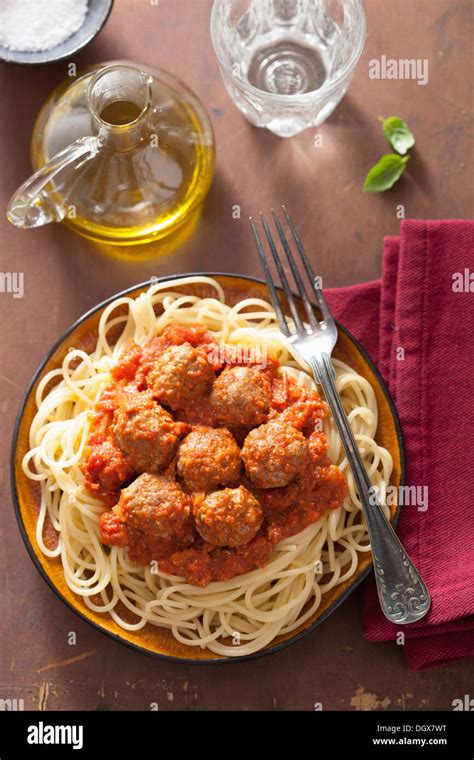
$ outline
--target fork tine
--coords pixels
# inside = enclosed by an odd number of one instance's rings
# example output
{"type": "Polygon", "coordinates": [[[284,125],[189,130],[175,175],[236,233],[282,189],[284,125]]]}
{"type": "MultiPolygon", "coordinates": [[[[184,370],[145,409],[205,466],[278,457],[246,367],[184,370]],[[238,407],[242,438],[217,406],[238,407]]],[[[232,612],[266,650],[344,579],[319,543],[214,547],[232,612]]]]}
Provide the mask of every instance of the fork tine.
{"type": "Polygon", "coordinates": [[[250,216],[251,225],[257,248],[258,253],[264,273],[265,278],[270,294],[271,300],[280,324],[281,331],[288,337],[291,335],[279,300],[278,294],[274,285],[264,250],[253,219],[250,216]]]}
{"type": "Polygon", "coordinates": [[[304,305],[306,313],[312,329],[313,333],[319,332],[320,327],[319,323],[315,316],[313,307],[308,296],[307,291],[299,271],[292,253],[284,230],[274,210],[272,208],[272,216],[283,247],[301,299],[304,305]]]}
{"type": "Polygon", "coordinates": [[[306,254],[302,243],[299,237],[294,224],[284,204],[282,207],[288,224],[295,242],[303,264],[307,275],[311,283],[312,289],[324,320],[328,321],[333,320],[333,318],[321,289],[315,286],[315,281],[316,277],[314,271],[306,254]]]}
{"type": "Polygon", "coordinates": [[[272,255],[280,280],[282,288],[290,308],[295,325],[298,332],[302,332],[304,329],[297,307],[295,300],[292,293],[272,236],[270,230],[263,214],[260,214],[261,220],[272,255]]]}

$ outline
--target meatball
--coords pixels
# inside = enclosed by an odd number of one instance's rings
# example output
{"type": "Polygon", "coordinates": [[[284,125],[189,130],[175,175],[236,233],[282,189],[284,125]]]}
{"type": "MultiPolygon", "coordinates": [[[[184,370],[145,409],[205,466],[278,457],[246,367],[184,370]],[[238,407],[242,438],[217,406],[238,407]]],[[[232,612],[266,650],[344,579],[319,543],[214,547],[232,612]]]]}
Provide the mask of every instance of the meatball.
{"type": "Polygon", "coordinates": [[[192,537],[191,499],[176,482],[167,479],[162,476],[145,473],[137,478],[133,483],[122,491],[118,505],[114,509],[128,527],[140,532],[145,536],[149,544],[156,540],[167,541],[189,541],[192,537]]]}
{"type": "Polygon", "coordinates": [[[204,540],[218,546],[238,547],[246,544],[255,537],[263,521],[263,513],[257,500],[244,486],[233,489],[228,488],[209,494],[205,499],[195,502],[194,509],[194,516],[197,530],[204,540]]]}
{"type": "Polygon", "coordinates": [[[195,348],[186,342],[180,345],[168,347],[158,358],[148,377],[148,384],[154,396],[160,401],[174,410],[182,408],[188,402],[201,398],[210,392],[215,375],[205,350],[201,347],[195,348]]]}
{"type": "Polygon", "coordinates": [[[136,472],[156,472],[168,465],[176,452],[180,437],[186,429],[184,424],[175,422],[169,413],[156,403],[150,394],[137,392],[126,396],[114,414],[113,432],[120,449],[126,454],[128,462],[136,472]]]}
{"type": "Polygon", "coordinates": [[[308,451],[306,439],[300,431],[290,425],[285,425],[276,421],[272,421],[251,431],[245,440],[242,450],[242,457],[247,475],[256,486],[262,488],[273,488],[285,486],[292,480],[305,463],[308,451]]]}
{"type": "Polygon", "coordinates": [[[214,384],[210,399],[220,423],[227,426],[236,427],[252,428],[265,421],[270,408],[271,390],[271,381],[268,373],[259,369],[239,366],[226,369],[219,375],[214,384]]]}
{"type": "Polygon", "coordinates": [[[241,466],[240,450],[230,432],[225,429],[217,429],[202,427],[195,430],[188,435],[180,446],[177,467],[179,474],[183,477],[188,488],[194,491],[214,489],[217,485],[229,485],[235,482],[239,475],[241,466]]]}
{"type": "Polygon", "coordinates": [[[82,468],[84,473],[86,486],[92,494],[101,498],[108,504],[116,503],[122,485],[133,477],[133,469],[124,454],[112,440],[108,439],[89,448],[86,461],[82,468]]]}

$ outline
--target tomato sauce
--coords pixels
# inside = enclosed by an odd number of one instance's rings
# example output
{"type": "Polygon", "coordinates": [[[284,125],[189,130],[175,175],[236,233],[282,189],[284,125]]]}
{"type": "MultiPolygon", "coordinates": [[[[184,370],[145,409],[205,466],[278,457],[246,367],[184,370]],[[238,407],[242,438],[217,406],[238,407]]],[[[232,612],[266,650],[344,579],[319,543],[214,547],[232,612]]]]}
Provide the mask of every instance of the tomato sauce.
{"type": "MultiPolygon", "coordinates": [[[[107,545],[128,546],[131,560],[141,565],[156,559],[162,572],[182,576],[191,584],[204,587],[210,582],[227,580],[265,565],[278,542],[299,532],[316,521],[328,510],[340,507],[348,492],[346,481],[338,468],[331,464],[327,456],[327,437],[322,430],[322,422],[329,410],[315,390],[302,389],[287,374],[277,375],[278,363],[271,359],[268,370],[271,381],[271,400],[269,420],[277,418],[303,432],[307,440],[308,456],[294,480],[284,487],[261,489],[255,487],[243,473],[237,485],[243,485],[258,499],[264,514],[264,521],[256,536],[248,544],[235,548],[221,547],[205,542],[195,530],[189,546],[184,547],[165,541],[155,541],[126,525],[116,508],[103,513],[101,520],[101,537],[107,545]]],[[[95,408],[83,466],[86,488],[111,508],[118,503],[121,490],[136,477],[114,437],[111,424],[121,398],[128,390],[143,391],[147,389],[147,376],[159,356],[167,347],[188,342],[194,347],[207,346],[214,361],[213,368],[217,373],[228,365],[212,335],[200,326],[190,327],[170,326],[143,348],[132,342],[124,352],[111,373],[113,382],[102,394],[95,408]]],[[[208,398],[203,398],[186,406],[174,415],[176,420],[195,426],[217,427],[216,415],[208,398]]],[[[230,430],[241,444],[248,430],[230,430]]],[[[171,478],[175,477],[175,460],[165,473],[171,478]]],[[[190,494],[198,500],[203,494],[190,494]]]]}

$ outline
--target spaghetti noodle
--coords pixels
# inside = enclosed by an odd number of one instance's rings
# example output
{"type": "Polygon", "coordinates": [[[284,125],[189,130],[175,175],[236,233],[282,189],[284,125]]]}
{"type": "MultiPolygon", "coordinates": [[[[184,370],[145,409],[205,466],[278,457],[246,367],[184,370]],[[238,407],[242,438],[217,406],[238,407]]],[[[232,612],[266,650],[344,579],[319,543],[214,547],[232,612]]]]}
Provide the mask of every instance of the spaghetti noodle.
{"type": "MultiPolygon", "coordinates": [[[[36,542],[46,557],[60,557],[68,586],[91,610],[111,616],[122,628],[136,631],[148,624],[168,628],[176,639],[188,646],[206,648],[220,656],[239,657],[261,650],[278,636],[293,631],[313,615],[326,592],[349,579],[357,570],[360,554],[371,550],[353,478],[338,434],[331,416],[323,422],[329,444],[328,457],[344,474],[350,491],[341,508],[326,511],[319,520],[299,533],[280,542],[263,568],[200,588],[161,571],[156,563],[143,567],[132,564],[125,548],[104,546],[100,539],[99,521],[105,505],[86,489],[81,468],[94,406],[110,379],[110,372],[131,340],[143,347],[170,325],[203,325],[222,344],[266,353],[280,361],[280,372],[288,373],[301,387],[316,388],[314,380],[299,361],[281,332],[273,308],[264,300],[249,297],[232,306],[226,304],[223,290],[218,282],[205,276],[195,276],[154,284],[136,298],[120,297],[104,308],[99,324],[96,348],[91,354],[73,349],[68,352],[61,367],[46,374],[38,385],[36,396],[37,412],[30,429],[30,449],[23,459],[24,474],[41,484],[41,503],[37,521],[36,542]],[[200,298],[179,289],[191,285],[203,285],[215,292],[212,297],[200,298]],[[45,526],[50,522],[59,537],[55,546],[47,540],[45,526]]],[[[379,488],[380,499],[383,504],[392,469],[392,455],[375,441],[378,413],[375,395],[369,382],[335,358],[336,384],[372,484],[379,488]]]]}

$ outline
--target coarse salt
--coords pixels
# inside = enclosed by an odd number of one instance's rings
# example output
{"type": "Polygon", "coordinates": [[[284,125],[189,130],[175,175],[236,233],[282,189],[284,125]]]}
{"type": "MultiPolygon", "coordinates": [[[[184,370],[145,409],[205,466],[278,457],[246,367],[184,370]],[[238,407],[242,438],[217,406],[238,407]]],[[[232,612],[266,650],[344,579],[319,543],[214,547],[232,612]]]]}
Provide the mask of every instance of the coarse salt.
{"type": "Polygon", "coordinates": [[[13,51],[24,52],[32,52],[45,51],[55,47],[65,41],[81,27],[87,14],[88,0],[0,0],[0,45],[13,51]]]}

